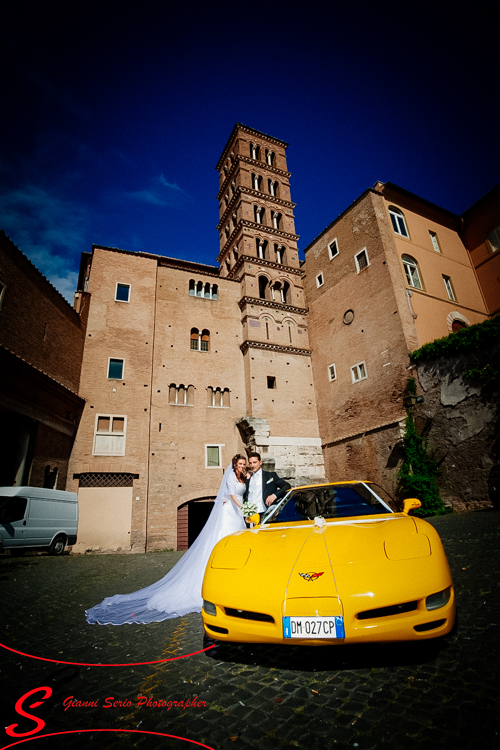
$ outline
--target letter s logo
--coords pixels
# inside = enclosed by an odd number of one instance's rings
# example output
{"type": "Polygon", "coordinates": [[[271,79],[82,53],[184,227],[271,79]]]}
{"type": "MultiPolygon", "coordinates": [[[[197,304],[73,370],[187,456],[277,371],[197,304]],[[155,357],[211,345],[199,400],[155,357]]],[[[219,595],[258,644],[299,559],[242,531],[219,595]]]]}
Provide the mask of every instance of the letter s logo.
{"type": "Polygon", "coordinates": [[[6,732],[9,736],[16,737],[25,737],[36,733],[42,730],[45,725],[45,722],[35,716],[25,712],[22,707],[23,702],[31,696],[40,691],[44,691],[43,700],[36,701],[27,707],[31,709],[41,706],[44,700],[45,700],[51,696],[53,691],[50,687],[44,686],[32,690],[24,694],[15,704],[15,709],[18,714],[32,720],[36,723],[36,727],[28,732],[22,733],[15,732],[14,729],[20,725],[14,723],[6,728],[6,732]]]}

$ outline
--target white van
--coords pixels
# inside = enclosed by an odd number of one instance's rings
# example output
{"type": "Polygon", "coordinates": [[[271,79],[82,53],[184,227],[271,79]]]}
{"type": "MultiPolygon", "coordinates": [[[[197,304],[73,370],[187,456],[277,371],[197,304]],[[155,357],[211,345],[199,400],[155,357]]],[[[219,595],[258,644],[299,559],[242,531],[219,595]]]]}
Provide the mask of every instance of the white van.
{"type": "Polygon", "coordinates": [[[14,554],[21,554],[28,549],[47,549],[50,555],[61,555],[67,545],[76,544],[78,519],[78,497],[76,493],[35,487],[0,487],[0,551],[8,549],[14,554]]]}

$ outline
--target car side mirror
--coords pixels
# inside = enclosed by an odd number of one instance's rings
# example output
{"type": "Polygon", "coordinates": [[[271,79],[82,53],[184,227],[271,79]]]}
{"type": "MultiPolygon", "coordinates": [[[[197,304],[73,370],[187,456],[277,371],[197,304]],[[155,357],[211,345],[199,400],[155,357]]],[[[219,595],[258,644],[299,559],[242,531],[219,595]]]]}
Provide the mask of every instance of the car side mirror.
{"type": "Polygon", "coordinates": [[[411,510],[415,510],[421,506],[421,501],[416,498],[408,498],[403,501],[403,513],[408,514],[411,510]]]}

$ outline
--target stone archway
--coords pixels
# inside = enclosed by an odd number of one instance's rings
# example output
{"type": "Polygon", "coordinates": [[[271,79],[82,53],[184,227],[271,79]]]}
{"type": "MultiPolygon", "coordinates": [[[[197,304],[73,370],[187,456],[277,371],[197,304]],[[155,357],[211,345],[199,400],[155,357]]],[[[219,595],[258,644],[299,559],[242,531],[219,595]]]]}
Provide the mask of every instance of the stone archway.
{"type": "Polygon", "coordinates": [[[463,314],[456,311],[451,311],[447,316],[447,321],[448,329],[450,333],[455,332],[460,327],[468,327],[472,324],[463,314]]]}

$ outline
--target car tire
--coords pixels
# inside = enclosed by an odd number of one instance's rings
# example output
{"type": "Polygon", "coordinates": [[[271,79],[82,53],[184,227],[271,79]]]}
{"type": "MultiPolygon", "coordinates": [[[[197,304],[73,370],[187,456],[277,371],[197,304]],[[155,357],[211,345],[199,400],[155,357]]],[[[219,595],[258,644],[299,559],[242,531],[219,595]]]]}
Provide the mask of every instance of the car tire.
{"type": "Polygon", "coordinates": [[[216,641],[204,632],[203,639],[203,649],[209,648],[215,645],[217,645],[217,641],[216,641]]]}
{"type": "Polygon", "coordinates": [[[55,556],[59,556],[63,554],[66,546],[66,537],[62,536],[57,536],[52,542],[49,548],[49,555],[55,556]]]}

